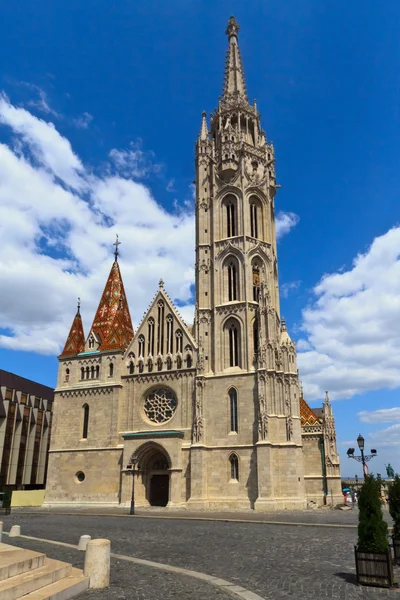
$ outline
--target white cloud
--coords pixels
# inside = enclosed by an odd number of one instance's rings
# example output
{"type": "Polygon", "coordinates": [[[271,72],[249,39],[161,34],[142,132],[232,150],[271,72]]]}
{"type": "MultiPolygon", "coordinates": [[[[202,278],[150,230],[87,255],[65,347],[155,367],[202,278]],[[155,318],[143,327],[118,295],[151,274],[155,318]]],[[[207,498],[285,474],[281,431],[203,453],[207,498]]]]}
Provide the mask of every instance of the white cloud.
{"type": "MultiPolygon", "coordinates": [[[[298,356],[300,371],[306,393],[310,399],[322,396],[324,390],[328,389],[332,398],[347,398],[367,391],[383,388],[397,388],[400,383],[400,227],[394,227],[385,234],[376,238],[366,252],[357,256],[350,269],[324,276],[314,289],[315,301],[302,312],[302,328],[308,345],[298,356]]],[[[300,343],[298,348],[305,348],[300,343]]]]}
{"type": "Polygon", "coordinates": [[[80,117],[74,118],[72,119],[72,123],[79,129],[87,129],[92,121],[93,120],[93,116],[89,113],[88,112],[84,112],[80,117]]]}
{"type": "Polygon", "coordinates": [[[291,292],[296,290],[300,287],[301,283],[301,281],[291,281],[293,282],[289,282],[283,283],[280,287],[280,291],[281,297],[286,298],[290,295],[291,292]]]}
{"type": "Polygon", "coordinates": [[[299,216],[294,213],[290,212],[284,212],[280,211],[276,216],[275,220],[276,232],[277,239],[279,239],[288,233],[289,233],[292,228],[298,224],[299,220],[299,216]]]}
{"type": "Polygon", "coordinates": [[[385,429],[375,431],[369,435],[369,440],[378,447],[387,447],[400,446],[400,422],[385,429]]]}
{"type": "MultiPolygon", "coordinates": [[[[67,139],[60,134],[52,123],[38,118],[24,108],[15,107],[4,94],[0,96],[0,130],[12,135],[10,143],[0,143],[0,238],[2,243],[0,261],[0,347],[51,354],[58,354],[66,339],[76,308],[77,296],[81,297],[85,331],[88,332],[112,263],[113,243],[117,232],[121,241],[120,264],[134,325],[138,324],[158,288],[158,281],[162,275],[168,295],[183,305],[179,311],[190,325],[193,320],[192,287],[194,283],[194,242],[195,236],[193,202],[188,198],[172,212],[168,212],[156,201],[151,192],[139,179],[159,172],[162,167],[155,162],[153,154],[142,150],[141,144],[137,142],[122,150],[114,149],[110,152],[110,164],[103,167],[103,171],[99,176],[83,164],[67,139]]],[[[280,236],[294,225],[295,218],[282,215],[276,220],[280,236]]]]}
{"type": "Polygon", "coordinates": [[[366,423],[383,423],[388,422],[392,423],[398,421],[400,422],[400,407],[393,407],[395,408],[381,409],[374,411],[362,411],[357,414],[361,422],[366,423]]]}

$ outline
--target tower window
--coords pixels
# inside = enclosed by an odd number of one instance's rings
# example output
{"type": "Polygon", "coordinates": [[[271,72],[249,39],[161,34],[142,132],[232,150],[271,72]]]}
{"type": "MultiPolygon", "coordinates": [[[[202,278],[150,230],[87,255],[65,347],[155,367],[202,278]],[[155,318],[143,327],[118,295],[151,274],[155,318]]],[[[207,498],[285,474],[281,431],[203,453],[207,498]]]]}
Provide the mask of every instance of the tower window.
{"type": "Polygon", "coordinates": [[[186,364],[187,368],[191,368],[192,366],[192,357],[188,354],[186,358],[186,364]]]}
{"type": "Polygon", "coordinates": [[[153,370],[153,362],[151,358],[149,358],[148,361],[148,372],[152,372],[153,370]]]}
{"type": "Polygon", "coordinates": [[[233,301],[237,300],[237,271],[235,263],[233,261],[228,264],[228,297],[229,301],[233,301]]]}
{"type": "Polygon", "coordinates": [[[134,374],[134,365],[133,361],[130,361],[129,366],[129,374],[134,374]]]}
{"type": "Polygon", "coordinates": [[[157,367],[158,371],[161,371],[162,370],[163,362],[161,357],[158,357],[157,362],[157,367]]]}
{"type": "Polygon", "coordinates": [[[89,349],[90,349],[94,348],[95,342],[93,335],[91,335],[89,339],[89,349]]]}
{"type": "Polygon", "coordinates": [[[114,373],[114,367],[113,363],[110,363],[109,366],[109,377],[112,377],[114,373]]]}
{"type": "Polygon", "coordinates": [[[86,379],[89,379],[90,377],[90,369],[88,365],[86,368],[86,379]]]}
{"type": "Polygon", "coordinates": [[[230,466],[230,470],[231,480],[234,480],[239,481],[239,465],[238,458],[236,454],[232,454],[229,458],[230,466]]]}
{"type": "Polygon", "coordinates": [[[87,440],[88,434],[89,412],[89,408],[88,404],[84,404],[82,408],[83,408],[83,427],[82,438],[87,440]]]}
{"type": "Polygon", "coordinates": [[[235,211],[235,204],[231,201],[229,202],[228,202],[226,206],[227,218],[227,237],[232,237],[236,235],[235,211]]]}
{"type": "Polygon", "coordinates": [[[84,367],[81,367],[81,380],[84,380],[85,376],[85,371],[84,367]]]}
{"type": "Polygon", "coordinates": [[[168,356],[166,362],[167,366],[167,370],[171,370],[172,368],[172,360],[170,356],[168,356]]]}
{"type": "Polygon", "coordinates": [[[98,364],[96,367],[96,378],[100,378],[99,377],[100,368],[98,364]]]}
{"type": "Polygon", "coordinates": [[[229,367],[239,366],[239,348],[238,329],[235,324],[231,324],[228,330],[229,342],[229,367]]]}
{"type": "Polygon", "coordinates": [[[181,369],[182,367],[182,360],[180,356],[177,356],[176,362],[177,364],[177,369],[181,369]]]}
{"type": "Polygon", "coordinates": [[[237,393],[236,389],[232,388],[229,390],[230,412],[230,432],[238,432],[238,414],[237,397],[237,393]]]}
{"type": "Polygon", "coordinates": [[[70,373],[70,369],[68,367],[65,372],[65,381],[68,382],[69,380],[70,373]]]}
{"type": "Polygon", "coordinates": [[[253,337],[254,353],[257,354],[258,350],[258,345],[259,329],[257,316],[254,320],[253,325],[253,337]]]}
{"type": "Polygon", "coordinates": [[[251,236],[255,238],[258,238],[258,208],[256,203],[252,202],[250,205],[250,218],[251,232],[251,236]]]}
{"type": "Polygon", "coordinates": [[[91,379],[94,379],[95,375],[95,367],[93,366],[91,366],[90,373],[91,375],[91,379]]]}

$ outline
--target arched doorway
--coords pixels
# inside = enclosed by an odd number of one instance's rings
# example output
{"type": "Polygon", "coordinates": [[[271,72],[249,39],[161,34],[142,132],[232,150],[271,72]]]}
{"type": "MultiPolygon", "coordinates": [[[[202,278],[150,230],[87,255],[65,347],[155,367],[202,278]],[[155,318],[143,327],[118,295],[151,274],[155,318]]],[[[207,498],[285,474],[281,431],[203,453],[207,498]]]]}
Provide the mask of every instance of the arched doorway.
{"type": "Polygon", "coordinates": [[[170,493],[170,460],[168,455],[162,447],[158,444],[151,442],[145,444],[137,450],[138,462],[138,472],[141,476],[141,480],[144,487],[143,491],[147,502],[152,506],[164,507],[168,504],[170,493]]]}
{"type": "Polygon", "coordinates": [[[149,490],[148,499],[151,506],[165,506],[168,504],[169,496],[169,485],[168,462],[165,455],[160,452],[157,452],[152,459],[149,466],[149,490]]]}

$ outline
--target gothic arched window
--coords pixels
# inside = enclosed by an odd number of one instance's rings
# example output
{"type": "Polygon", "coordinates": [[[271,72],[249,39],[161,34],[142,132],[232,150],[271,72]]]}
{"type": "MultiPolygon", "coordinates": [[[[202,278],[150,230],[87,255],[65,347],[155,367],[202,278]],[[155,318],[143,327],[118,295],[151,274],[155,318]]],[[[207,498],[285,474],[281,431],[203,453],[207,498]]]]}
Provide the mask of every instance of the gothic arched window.
{"type": "Polygon", "coordinates": [[[129,374],[134,374],[134,364],[132,360],[131,360],[129,364],[129,374]]]}
{"type": "Polygon", "coordinates": [[[232,454],[229,458],[230,466],[230,472],[231,480],[235,480],[238,481],[239,479],[239,463],[238,458],[236,454],[232,454]]]}
{"type": "Polygon", "coordinates": [[[90,377],[90,369],[88,365],[86,368],[86,379],[89,379],[90,377]]]}
{"type": "Polygon", "coordinates": [[[91,335],[89,339],[89,349],[95,348],[94,347],[95,341],[93,335],[91,335]]]}
{"type": "Polygon", "coordinates": [[[173,369],[172,368],[172,360],[170,356],[168,356],[166,360],[167,368],[169,370],[173,369]]]}
{"type": "Polygon", "coordinates": [[[91,372],[91,379],[94,379],[95,375],[95,367],[93,366],[92,365],[90,370],[91,372]]]}
{"type": "Polygon", "coordinates": [[[144,367],[144,365],[143,360],[139,360],[139,364],[138,365],[139,369],[139,373],[143,373],[144,367]]]}
{"type": "Polygon", "coordinates": [[[192,357],[188,354],[186,358],[186,364],[187,368],[191,368],[192,364],[192,357]]]}
{"type": "Polygon", "coordinates": [[[96,378],[99,378],[100,368],[98,364],[96,367],[96,378]]]}
{"type": "Polygon", "coordinates": [[[251,233],[251,237],[258,238],[258,207],[256,202],[252,201],[250,204],[250,217],[251,233]]]}
{"type": "Polygon", "coordinates": [[[148,355],[154,355],[154,319],[151,317],[148,321],[148,355]]]}
{"type": "Polygon", "coordinates": [[[256,317],[253,322],[253,339],[254,353],[256,354],[258,351],[259,326],[258,325],[258,318],[256,317]]]}
{"type": "Polygon", "coordinates": [[[169,314],[166,319],[167,323],[167,353],[172,354],[173,352],[173,318],[171,314],[169,314]]]}
{"type": "Polygon", "coordinates": [[[82,381],[85,377],[85,371],[84,367],[81,367],[81,379],[82,381]]]}
{"type": "Polygon", "coordinates": [[[109,377],[112,377],[114,373],[114,367],[113,363],[110,363],[109,366],[109,377]]]}
{"type": "Polygon", "coordinates": [[[158,305],[158,321],[157,326],[158,324],[157,341],[157,354],[163,354],[164,340],[164,302],[161,300],[159,300],[158,305]]]}
{"type": "Polygon", "coordinates": [[[176,361],[177,365],[177,369],[181,369],[182,367],[182,358],[179,356],[178,355],[176,361]]]}
{"type": "Polygon", "coordinates": [[[228,276],[228,301],[235,301],[238,299],[237,286],[237,265],[235,261],[230,261],[227,266],[228,276]]]}
{"type": "Polygon", "coordinates": [[[69,380],[70,373],[70,369],[68,367],[65,371],[65,381],[68,382],[69,380]]]}
{"type": "Polygon", "coordinates": [[[239,324],[235,321],[231,321],[227,328],[228,338],[229,358],[228,367],[240,366],[240,351],[239,328],[239,324]]]}
{"type": "Polygon", "coordinates": [[[179,329],[178,329],[175,334],[176,340],[176,350],[177,354],[178,352],[182,353],[183,343],[183,338],[182,331],[179,329]]]}
{"type": "Polygon", "coordinates": [[[157,367],[158,371],[161,371],[162,370],[163,362],[161,357],[158,357],[157,362],[157,367]]]}
{"type": "Polygon", "coordinates": [[[148,361],[148,371],[151,372],[153,371],[153,362],[151,358],[149,358],[148,361]]]}
{"type": "Polygon", "coordinates": [[[89,413],[89,408],[88,404],[84,404],[82,408],[83,408],[83,428],[82,437],[83,439],[87,439],[88,435],[89,413]]]}
{"type": "Polygon", "coordinates": [[[227,237],[233,237],[236,235],[236,231],[235,208],[235,203],[232,201],[230,201],[226,203],[226,208],[227,230],[227,237]]]}
{"type": "Polygon", "coordinates": [[[139,357],[144,357],[145,345],[145,340],[144,335],[140,335],[138,339],[138,351],[139,357]]]}
{"type": "Polygon", "coordinates": [[[230,432],[238,432],[238,413],[237,396],[237,392],[235,388],[231,388],[229,391],[230,411],[230,432]]]}

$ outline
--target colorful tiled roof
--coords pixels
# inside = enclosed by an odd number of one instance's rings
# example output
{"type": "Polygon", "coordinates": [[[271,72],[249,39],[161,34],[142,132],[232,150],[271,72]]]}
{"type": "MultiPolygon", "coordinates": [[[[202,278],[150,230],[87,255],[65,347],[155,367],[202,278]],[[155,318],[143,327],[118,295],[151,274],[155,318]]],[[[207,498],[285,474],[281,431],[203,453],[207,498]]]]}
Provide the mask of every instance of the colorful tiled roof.
{"type": "Polygon", "coordinates": [[[134,333],[128,304],[120,271],[117,257],[113,264],[105,287],[95,316],[91,330],[98,336],[101,342],[98,350],[125,350],[133,337],[134,333]]]}
{"type": "Polygon", "coordinates": [[[60,357],[72,356],[84,351],[85,345],[85,339],[82,321],[79,308],[78,306],[78,310],[74,318],[68,337],[63,350],[60,357]]]}
{"type": "Polygon", "coordinates": [[[300,410],[301,426],[303,427],[307,426],[311,426],[319,424],[319,420],[317,416],[304,399],[305,398],[300,398],[300,410]]]}

